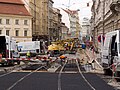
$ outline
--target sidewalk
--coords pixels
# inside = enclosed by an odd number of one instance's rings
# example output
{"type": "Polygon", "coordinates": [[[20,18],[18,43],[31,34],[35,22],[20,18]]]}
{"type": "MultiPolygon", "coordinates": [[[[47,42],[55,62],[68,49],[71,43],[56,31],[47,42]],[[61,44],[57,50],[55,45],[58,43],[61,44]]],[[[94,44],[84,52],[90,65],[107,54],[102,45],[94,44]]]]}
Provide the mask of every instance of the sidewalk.
{"type": "Polygon", "coordinates": [[[90,61],[88,62],[92,63],[93,67],[95,68],[94,72],[100,73],[104,73],[103,68],[100,64],[101,62],[100,58],[100,54],[96,54],[96,53],[88,49],[86,49],[85,52],[88,57],[90,61]],[[94,61],[93,62],[93,60],[94,60],[94,61]]]}
{"type": "Polygon", "coordinates": [[[81,48],[78,52],[80,55],[79,54],[80,58],[80,63],[81,65],[85,65],[87,63],[88,59],[86,55],[84,50],[82,49],[81,48]]]}
{"type": "MultiPolygon", "coordinates": [[[[84,62],[84,66],[86,63],[85,59],[86,60],[90,63],[92,63],[92,65],[95,69],[88,71],[92,73],[96,73],[103,74],[104,73],[103,68],[100,64],[101,59],[100,61],[98,58],[100,58],[100,55],[95,53],[94,54],[93,56],[93,52],[91,50],[85,49],[87,50],[82,49],[82,53],[80,55],[80,60],[84,59],[85,63],[84,62]],[[92,61],[95,60],[95,61],[93,64],[92,61]]],[[[116,90],[119,90],[120,88],[120,83],[115,81],[111,79],[110,79],[108,83],[110,85],[116,88],[116,90]]]]}
{"type": "Polygon", "coordinates": [[[100,64],[101,60],[100,59],[100,55],[95,53],[95,52],[92,51],[88,49],[82,51],[84,51],[84,53],[88,59],[87,58],[87,62],[92,64],[92,68],[93,66],[94,70],[92,70],[92,72],[101,73],[103,73],[103,68],[100,64]]]}

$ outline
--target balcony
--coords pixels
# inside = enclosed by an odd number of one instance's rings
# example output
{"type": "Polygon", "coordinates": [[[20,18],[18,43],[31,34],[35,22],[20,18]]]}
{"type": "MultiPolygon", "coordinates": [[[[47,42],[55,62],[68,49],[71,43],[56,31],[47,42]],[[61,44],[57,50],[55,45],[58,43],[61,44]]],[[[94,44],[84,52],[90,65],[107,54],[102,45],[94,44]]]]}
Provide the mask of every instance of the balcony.
{"type": "Polygon", "coordinates": [[[110,5],[110,9],[113,13],[118,12],[120,11],[119,9],[120,5],[120,0],[112,0],[112,3],[110,5]]]}

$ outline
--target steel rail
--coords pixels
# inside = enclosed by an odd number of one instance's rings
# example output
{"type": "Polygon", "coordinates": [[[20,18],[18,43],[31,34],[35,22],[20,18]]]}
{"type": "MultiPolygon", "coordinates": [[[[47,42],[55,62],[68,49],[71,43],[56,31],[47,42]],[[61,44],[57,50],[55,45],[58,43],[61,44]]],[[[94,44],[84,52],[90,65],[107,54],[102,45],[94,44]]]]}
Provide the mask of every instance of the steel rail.
{"type": "Polygon", "coordinates": [[[11,90],[13,88],[19,83],[32,74],[36,72],[40,69],[44,67],[45,66],[40,66],[40,67],[33,71],[24,76],[17,81],[8,88],[7,90],[11,90]]]}
{"type": "Polygon", "coordinates": [[[96,90],[85,77],[80,69],[80,67],[77,60],[76,59],[76,64],[78,68],[80,74],[84,80],[90,87],[92,90],[96,90]]]}
{"type": "Polygon", "coordinates": [[[2,77],[10,74],[14,72],[10,72],[0,75],[0,79],[2,77]]]}
{"type": "Polygon", "coordinates": [[[64,65],[63,65],[59,73],[58,78],[58,90],[61,90],[61,74],[67,62],[67,59],[64,65]]]}
{"type": "MultiPolygon", "coordinates": [[[[78,70],[78,71],[84,80],[90,87],[92,90],[96,90],[89,82],[82,73],[82,71],[81,71],[77,60],[76,58],[76,63],[78,70]]],[[[67,60],[64,65],[62,67],[59,73],[58,78],[58,90],[61,90],[61,76],[62,72],[65,67],[66,63],[67,65],[67,60]]]]}
{"type": "MultiPolygon", "coordinates": [[[[19,66],[14,66],[13,68],[10,72],[2,74],[1,76],[0,74],[0,78],[10,74],[14,72],[12,72],[15,68],[18,69],[16,68],[21,68],[25,65],[17,65],[19,66]]],[[[5,70],[4,69],[4,71],[5,71],[5,70]]]]}

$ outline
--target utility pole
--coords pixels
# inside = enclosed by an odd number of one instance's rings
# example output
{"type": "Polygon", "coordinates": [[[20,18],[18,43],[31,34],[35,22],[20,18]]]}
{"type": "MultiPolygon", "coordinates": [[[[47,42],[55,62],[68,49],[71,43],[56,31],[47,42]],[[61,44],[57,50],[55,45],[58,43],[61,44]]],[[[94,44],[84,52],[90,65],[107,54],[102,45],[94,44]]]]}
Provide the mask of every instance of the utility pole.
{"type": "Polygon", "coordinates": [[[50,24],[49,20],[50,18],[49,5],[50,1],[48,0],[48,6],[47,4],[48,14],[48,45],[50,45],[50,39],[51,35],[50,34],[50,28],[49,30],[50,26],[49,28],[50,24]]]}
{"type": "Polygon", "coordinates": [[[36,38],[36,1],[34,0],[34,29],[33,27],[35,34],[35,40],[36,38]]]}
{"type": "Polygon", "coordinates": [[[96,25],[95,22],[95,1],[93,1],[93,6],[94,4],[93,9],[93,16],[94,14],[93,19],[94,19],[93,22],[94,29],[93,34],[93,41],[95,46],[95,28],[96,30],[95,25],[96,25]]]}
{"type": "Polygon", "coordinates": [[[105,0],[103,0],[103,34],[101,38],[103,45],[104,45],[103,37],[104,37],[105,32],[104,28],[105,30],[104,26],[105,28],[104,18],[105,20],[105,0]]]}

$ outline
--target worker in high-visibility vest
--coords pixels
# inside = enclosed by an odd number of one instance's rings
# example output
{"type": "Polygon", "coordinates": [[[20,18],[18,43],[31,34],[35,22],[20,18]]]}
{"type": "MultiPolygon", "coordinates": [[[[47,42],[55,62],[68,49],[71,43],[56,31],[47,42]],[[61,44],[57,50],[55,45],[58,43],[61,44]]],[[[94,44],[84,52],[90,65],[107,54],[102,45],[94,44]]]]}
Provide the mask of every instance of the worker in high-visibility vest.
{"type": "Polygon", "coordinates": [[[30,58],[31,54],[30,56],[30,51],[27,52],[27,57],[30,58]]]}
{"type": "Polygon", "coordinates": [[[60,59],[65,59],[66,58],[63,54],[62,56],[61,54],[60,59]]]}
{"type": "Polygon", "coordinates": [[[64,61],[65,61],[66,57],[67,56],[62,55],[60,56],[61,62],[60,62],[62,66],[64,61]]]}

